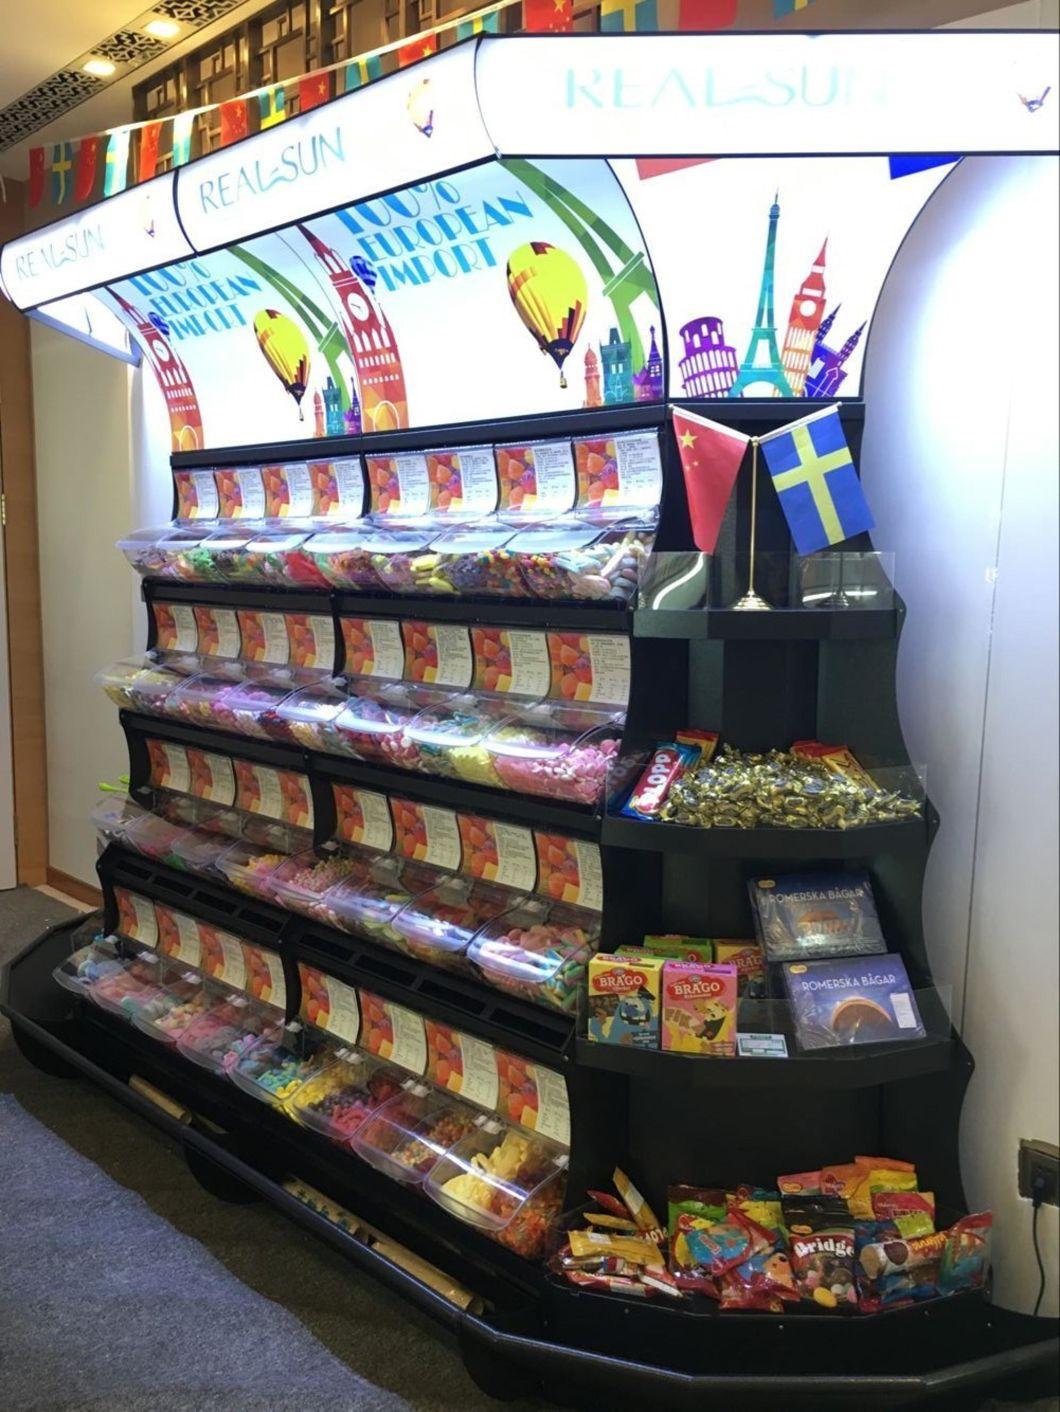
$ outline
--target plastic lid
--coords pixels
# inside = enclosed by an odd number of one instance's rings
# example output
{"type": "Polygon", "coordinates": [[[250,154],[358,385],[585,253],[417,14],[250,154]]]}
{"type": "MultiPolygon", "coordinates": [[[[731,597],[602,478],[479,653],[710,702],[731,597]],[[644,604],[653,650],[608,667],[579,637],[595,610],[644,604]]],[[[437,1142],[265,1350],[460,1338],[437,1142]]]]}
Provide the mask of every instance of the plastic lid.
{"type": "Polygon", "coordinates": [[[335,718],[333,724],[336,731],[340,733],[387,735],[401,729],[414,718],[422,708],[423,701],[400,684],[395,683],[375,689],[360,689],[356,695],[349,697],[347,705],[335,718]]]}
{"type": "Polygon", "coordinates": [[[109,794],[101,797],[94,806],[90,815],[91,820],[97,831],[109,841],[122,838],[126,830],[145,814],[145,810],[141,805],[126,796],[115,794],[109,794]]]}
{"type": "Polygon", "coordinates": [[[524,554],[555,553],[588,547],[599,534],[599,527],[563,518],[522,530],[513,537],[507,547],[514,553],[524,554]]]}
{"type": "Polygon", "coordinates": [[[385,1104],[361,1126],[351,1140],[354,1150],[371,1165],[397,1181],[417,1185],[453,1145],[474,1129],[482,1116],[467,1104],[428,1089],[426,1085],[415,1084],[385,1104]]]}
{"type": "Polygon", "coordinates": [[[230,718],[232,728],[243,734],[262,739],[281,737],[287,738],[282,726],[270,725],[264,718],[276,712],[281,703],[292,693],[289,680],[281,684],[264,680],[248,680],[232,687],[225,695],[221,704],[224,716],[230,718]]]}
{"type": "Polygon", "coordinates": [[[430,544],[435,532],[431,530],[403,530],[386,527],[373,527],[365,547],[373,554],[407,554],[419,552],[430,544]]]}
{"type": "Polygon", "coordinates": [[[362,548],[366,548],[373,535],[372,529],[367,526],[355,526],[347,528],[335,528],[324,530],[312,536],[305,545],[307,552],[314,554],[325,554],[362,548]]]}
{"type": "Polygon", "coordinates": [[[450,555],[488,551],[504,546],[513,538],[514,529],[496,520],[452,529],[438,536],[432,543],[432,549],[437,553],[450,555]]]}
{"type": "MultiPolygon", "coordinates": [[[[141,548],[159,543],[175,533],[173,524],[167,524],[159,527],[138,529],[128,533],[117,541],[117,547],[123,550],[127,548],[141,548]]],[[[204,536],[200,530],[196,536],[199,540],[204,536]]]]}
{"type": "Polygon", "coordinates": [[[510,907],[519,896],[490,884],[450,875],[443,881],[411,900],[392,921],[390,930],[411,954],[429,961],[464,951],[479,928],[510,907]]]}
{"type": "Polygon", "coordinates": [[[208,831],[200,827],[187,829],[173,842],[172,849],[173,860],[187,870],[204,875],[219,871],[218,862],[220,857],[231,845],[231,839],[223,833],[208,831]]]}
{"type": "Polygon", "coordinates": [[[204,536],[200,533],[200,538],[205,548],[210,552],[239,549],[250,543],[264,528],[260,523],[243,522],[239,525],[229,525],[219,528],[204,536]]]}
{"type": "Polygon", "coordinates": [[[179,1035],[217,999],[207,988],[201,974],[186,966],[163,962],[159,987],[155,995],[137,1006],[131,1018],[135,1026],[164,1043],[175,1044],[179,1035]]]}
{"type": "Polygon", "coordinates": [[[125,1018],[131,1018],[140,1005],[153,998],[159,989],[161,977],[161,958],[154,951],[143,949],[123,958],[118,969],[108,971],[90,986],[87,993],[92,1000],[106,1010],[125,1018]]]}
{"type": "Polygon", "coordinates": [[[512,714],[510,702],[484,696],[465,695],[451,696],[437,705],[422,710],[406,728],[406,735],[417,742],[440,746],[465,746],[477,744],[492,728],[512,714]]]}
{"type": "Polygon", "coordinates": [[[409,1081],[406,1072],[357,1050],[342,1048],[337,1051],[333,1061],[307,1080],[293,1096],[291,1114],[306,1126],[340,1143],[346,1143],[368,1118],[404,1090],[409,1081]]]}
{"type": "Polygon", "coordinates": [[[598,709],[562,706],[549,702],[543,702],[511,712],[509,719],[490,734],[486,744],[491,753],[522,756],[529,758],[548,757],[587,734],[605,729],[621,727],[623,712],[605,708],[598,709]]]}
{"type": "Polygon", "coordinates": [[[365,932],[373,936],[385,928],[393,917],[415,897],[448,876],[439,870],[418,862],[401,860],[389,855],[381,858],[371,864],[369,877],[359,884],[349,880],[340,883],[325,895],[324,906],[329,921],[338,928],[355,934],[365,932]]]}
{"type": "Polygon", "coordinates": [[[348,697],[331,684],[316,684],[290,693],[277,707],[277,714],[284,722],[318,726],[322,727],[331,723],[347,705],[348,697]]]}
{"type": "Polygon", "coordinates": [[[427,1193],[442,1206],[467,1223],[491,1232],[506,1228],[537,1191],[550,1182],[562,1182],[568,1159],[565,1150],[515,1127],[489,1121],[464,1137],[433,1167],[427,1182],[427,1193]]]}
{"type": "Polygon", "coordinates": [[[154,814],[144,813],[141,818],[131,823],[124,833],[123,840],[127,845],[145,856],[156,860],[170,862],[173,858],[176,845],[185,831],[184,827],[154,814]]]}
{"type": "Polygon", "coordinates": [[[561,993],[548,1001],[564,1009],[577,1001],[578,981],[588,960],[598,947],[601,931],[600,916],[589,910],[534,898],[518,906],[491,922],[476,935],[468,949],[468,957],[489,979],[519,987],[518,994],[553,985],[562,974],[567,973],[567,983],[561,993]]]}

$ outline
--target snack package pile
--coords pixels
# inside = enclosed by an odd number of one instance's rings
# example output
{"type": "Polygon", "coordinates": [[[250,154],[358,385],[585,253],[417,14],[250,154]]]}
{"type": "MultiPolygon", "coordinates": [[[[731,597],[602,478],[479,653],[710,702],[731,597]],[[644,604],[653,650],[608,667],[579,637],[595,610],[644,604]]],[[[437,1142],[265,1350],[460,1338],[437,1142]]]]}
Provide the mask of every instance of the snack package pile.
{"type": "Polygon", "coordinates": [[[711,828],[821,828],[840,829],[906,820],[921,814],[921,803],[897,790],[883,789],[845,746],[828,746],[815,741],[796,741],[790,749],[747,754],[728,744],[719,749],[717,734],[686,729],[657,747],[621,811],[629,818],[711,828]]]}
{"type": "Polygon", "coordinates": [[[991,1213],[964,1216],[947,1229],[936,1231],[934,1194],[918,1191],[916,1170],[906,1161],[859,1155],[850,1163],[778,1178],[776,1191],[740,1185],[735,1191],[680,1185],[669,1188],[667,1229],[663,1231],[650,1208],[621,1171],[615,1171],[618,1196],[590,1190],[593,1207],[583,1213],[584,1229],[571,1229],[550,1263],[551,1270],[576,1286],[642,1297],[662,1294],[673,1298],[700,1295],[717,1300],[722,1310],[779,1313],[801,1303],[820,1313],[844,1311],[871,1314],[984,1287],[990,1265],[991,1213]]]}

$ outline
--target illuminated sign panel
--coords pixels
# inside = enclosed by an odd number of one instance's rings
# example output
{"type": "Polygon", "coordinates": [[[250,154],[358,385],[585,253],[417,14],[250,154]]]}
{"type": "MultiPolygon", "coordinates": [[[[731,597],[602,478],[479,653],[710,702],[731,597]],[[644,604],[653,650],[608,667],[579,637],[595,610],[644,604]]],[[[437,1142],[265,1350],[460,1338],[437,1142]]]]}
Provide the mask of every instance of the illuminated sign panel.
{"type": "Polygon", "coordinates": [[[178,206],[184,226],[197,252],[207,252],[377,192],[391,190],[493,155],[477,105],[474,80],[474,45],[462,45],[184,167],[178,182],[178,206]]]}
{"type": "Polygon", "coordinates": [[[6,243],[0,256],[0,269],[10,300],[24,310],[89,289],[133,271],[155,267],[185,258],[193,253],[179,226],[174,209],[172,172],[96,204],[66,220],[6,243]]]}
{"type": "Polygon", "coordinates": [[[1057,117],[1060,83],[1056,37],[1052,33],[946,32],[900,34],[660,35],[532,36],[482,40],[475,74],[483,116],[494,144],[502,154],[631,156],[1054,152],[1060,145],[1057,117]]]}

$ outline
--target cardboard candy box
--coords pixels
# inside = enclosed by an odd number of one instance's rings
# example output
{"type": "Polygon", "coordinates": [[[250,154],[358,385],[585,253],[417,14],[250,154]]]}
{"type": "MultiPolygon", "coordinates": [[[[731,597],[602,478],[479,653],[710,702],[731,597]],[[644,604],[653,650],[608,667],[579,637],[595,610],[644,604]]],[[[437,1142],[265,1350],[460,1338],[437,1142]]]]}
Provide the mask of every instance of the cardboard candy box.
{"type": "Polygon", "coordinates": [[[735,964],[708,964],[679,960],[665,960],[663,969],[662,997],[662,1047],[667,1050],[719,1057],[734,1057],[736,1050],[736,1026],[738,999],[738,974],[735,964]]]}

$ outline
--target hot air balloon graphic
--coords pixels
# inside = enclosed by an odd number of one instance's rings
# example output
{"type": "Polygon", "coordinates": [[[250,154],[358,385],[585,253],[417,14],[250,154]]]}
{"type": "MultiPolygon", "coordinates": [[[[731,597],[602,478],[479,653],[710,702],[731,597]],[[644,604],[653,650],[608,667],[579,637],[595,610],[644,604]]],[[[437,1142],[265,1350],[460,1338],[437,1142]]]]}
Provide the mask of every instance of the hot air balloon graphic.
{"type": "Polygon", "coordinates": [[[293,398],[299,410],[299,419],[304,420],[301,402],[307,387],[310,364],[309,350],[305,336],[297,324],[287,316],[273,309],[264,309],[254,316],[253,325],[259,348],[271,368],[285,389],[293,398]]]}
{"type": "Polygon", "coordinates": [[[580,266],[570,254],[544,241],[533,241],[517,248],[508,259],[507,280],[510,298],[522,322],[534,337],[542,351],[551,356],[560,371],[560,387],[567,387],[562,365],[578,338],[585,319],[588,297],[586,281],[580,266]]]}
{"type": "Polygon", "coordinates": [[[416,128],[425,136],[429,138],[433,131],[433,99],[429,79],[423,79],[412,88],[407,99],[407,113],[416,128]]]}

